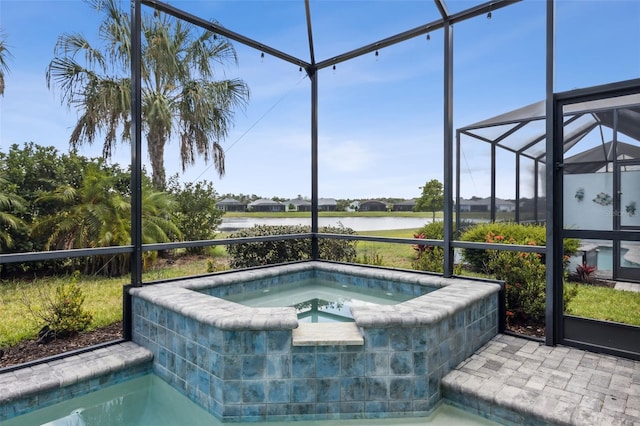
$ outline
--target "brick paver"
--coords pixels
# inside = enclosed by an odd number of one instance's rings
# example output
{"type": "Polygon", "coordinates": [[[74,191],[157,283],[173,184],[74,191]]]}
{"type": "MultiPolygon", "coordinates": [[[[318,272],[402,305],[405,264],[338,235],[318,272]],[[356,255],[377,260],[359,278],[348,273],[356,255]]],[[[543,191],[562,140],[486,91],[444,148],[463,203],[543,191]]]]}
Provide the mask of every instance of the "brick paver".
{"type": "Polygon", "coordinates": [[[537,342],[506,335],[498,335],[446,376],[442,381],[443,395],[454,403],[475,409],[479,414],[516,424],[601,425],[619,425],[640,426],[640,362],[566,347],[549,347],[537,342]]]}

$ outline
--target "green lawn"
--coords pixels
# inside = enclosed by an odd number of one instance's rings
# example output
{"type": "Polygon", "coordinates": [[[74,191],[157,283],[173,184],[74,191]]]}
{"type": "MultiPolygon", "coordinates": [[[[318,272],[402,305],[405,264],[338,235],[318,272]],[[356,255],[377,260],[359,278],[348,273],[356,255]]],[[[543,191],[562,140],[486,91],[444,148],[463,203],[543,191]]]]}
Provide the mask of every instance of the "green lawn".
{"type": "MultiPolygon", "coordinates": [[[[400,268],[411,269],[411,263],[415,256],[413,248],[409,245],[403,244],[359,241],[357,247],[357,255],[359,259],[366,257],[379,256],[382,260],[382,266],[387,266],[400,268]]],[[[400,230],[368,231],[357,232],[358,235],[397,238],[413,238],[416,229],[398,229],[400,230]]]]}
{"type": "MultiPolygon", "coordinates": [[[[39,309],[44,295],[52,293],[58,284],[67,284],[70,280],[70,275],[61,277],[47,277],[35,280],[5,280],[0,283],[0,309],[2,316],[0,323],[0,347],[14,345],[22,340],[35,337],[42,326],[30,313],[24,301],[32,305],[32,309],[39,309]]],[[[84,308],[93,314],[93,320],[90,329],[101,327],[122,320],[122,287],[130,282],[130,276],[111,278],[92,277],[82,276],[77,281],[85,297],[84,308]]],[[[150,281],[202,274],[207,273],[207,257],[191,258],[188,263],[179,261],[169,266],[154,268],[145,272],[143,276],[143,281],[150,281]]]]}
{"type": "Polygon", "coordinates": [[[570,314],[582,317],[611,321],[640,326],[640,293],[636,292],[622,291],[611,288],[586,285],[578,285],[578,295],[569,303],[570,314]]]}

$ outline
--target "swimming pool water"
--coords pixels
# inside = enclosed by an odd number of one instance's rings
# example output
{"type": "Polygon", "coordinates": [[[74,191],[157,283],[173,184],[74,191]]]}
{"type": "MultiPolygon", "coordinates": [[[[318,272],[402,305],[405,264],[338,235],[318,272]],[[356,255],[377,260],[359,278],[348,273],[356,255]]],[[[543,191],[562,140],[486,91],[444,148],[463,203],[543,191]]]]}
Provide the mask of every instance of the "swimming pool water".
{"type": "MultiPolygon", "coordinates": [[[[95,426],[99,425],[114,426],[219,426],[231,424],[242,426],[254,425],[257,423],[223,423],[181,394],[155,375],[151,374],[107,387],[101,390],[82,396],[8,420],[2,424],[8,426],[42,425],[47,426],[95,426]]],[[[430,417],[391,419],[324,420],[286,422],[292,426],[405,426],[428,425],[436,426],[453,425],[461,426],[482,425],[497,425],[495,423],[447,404],[441,404],[430,417]]]]}
{"type": "Polygon", "coordinates": [[[226,296],[225,299],[251,307],[295,307],[298,313],[298,317],[301,322],[346,322],[353,321],[349,307],[375,304],[382,305],[389,305],[399,303],[411,299],[414,295],[355,286],[331,281],[315,279],[309,279],[291,283],[282,284],[269,288],[226,296]]]}
{"type": "Polygon", "coordinates": [[[151,373],[144,376],[130,380],[81,396],[7,420],[1,425],[6,426],[44,425],[49,426],[92,426],[96,425],[123,426],[163,426],[186,425],[193,426],[221,424],[215,417],[178,392],[161,379],[151,373]]]}

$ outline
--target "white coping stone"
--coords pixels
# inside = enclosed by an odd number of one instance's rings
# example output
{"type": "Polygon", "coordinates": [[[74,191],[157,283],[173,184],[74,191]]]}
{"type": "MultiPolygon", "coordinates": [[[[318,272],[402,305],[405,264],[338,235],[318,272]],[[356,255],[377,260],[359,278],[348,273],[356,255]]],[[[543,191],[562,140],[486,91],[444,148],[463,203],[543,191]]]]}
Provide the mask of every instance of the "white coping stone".
{"type": "Polygon", "coordinates": [[[364,339],[358,326],[352,322],[347,322],[343,323],[301,323],[298,328],[292,331],[292,342],[293,346],[312,346],[335,345],[364,345],[364,339]]]}
{"type": "Polygon", "coordinates": [[[352,315],[358,327],[387,328],[401,326],[419,326],[431,324],[457,312],[474,303],[500,290],[500,284],[496,282],[463,278],[446,278],[442,276],[409,271],[402,271],[363,266],[316,261],[310,261],[293,264],[281,265],[246,271],[236,271],[129,289],[132,295],[224,330],[292,330],[299,326],[295,308],[252,308],[199,292],[198,290],[263,278],[315,269],[325,271],[356,275],[413,283],[438,288],[437,290],[402,303],[386,307],[378,305],[351,307],[352,315]]]}

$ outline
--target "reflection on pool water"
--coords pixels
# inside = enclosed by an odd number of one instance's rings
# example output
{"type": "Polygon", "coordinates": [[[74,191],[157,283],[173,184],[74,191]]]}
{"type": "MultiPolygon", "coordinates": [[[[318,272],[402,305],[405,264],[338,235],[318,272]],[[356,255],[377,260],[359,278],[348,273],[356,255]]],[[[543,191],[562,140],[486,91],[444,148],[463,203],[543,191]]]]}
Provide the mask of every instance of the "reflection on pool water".
{"type": "MultiPolygon", "coordinates": [[[[3,426],[41,425],[46,426],[89,426],[93,425],[144,426],[219,426],[225,424],[192,402],[155,375],[151,374],[114,385],[76,398],[11,419],[3,423],[3,426]]],[[[369,425],[373,426],[454,425],[496,425],[496,423],[443,403],[430,417],[395,419],[356,420],[324,420],[291,422],[292,426],[326,426],[369,425]]],[[[252,425],[256,423],[232,423],[236,425],[252,425]]]]}
{"type": "MultiPolygon", "coordinates": [[[[353,322],[351,307],[376,304],[381,305],[391,305],[406,301],[416,296],[398,291],[394,292],[382,289],[361,287],[319,279],[307,279],[263,289],[224,296],[225,299],[251,307],[296,307],[298,314],[298,319],[302,322],[353,322]]],[[[423,287],[421,292],[426,293],[431,290],[427,287],[423,287]]]]}

